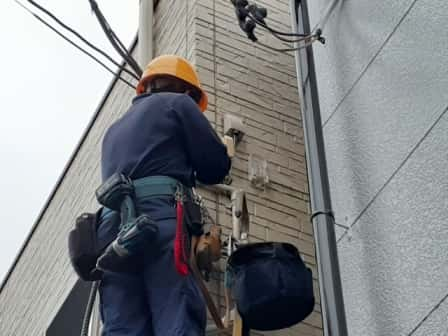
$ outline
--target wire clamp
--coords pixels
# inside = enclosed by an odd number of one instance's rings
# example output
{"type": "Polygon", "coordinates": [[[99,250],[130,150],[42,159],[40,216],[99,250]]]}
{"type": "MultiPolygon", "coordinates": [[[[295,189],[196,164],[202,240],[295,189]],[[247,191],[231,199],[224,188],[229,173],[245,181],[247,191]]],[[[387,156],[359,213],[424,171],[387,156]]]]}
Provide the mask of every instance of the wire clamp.
{"type": "Polygon", "coordinates": [[[318,41],[322,44],[325,44],[326,42],[325,36],[324,38],[322,35],[322,31],[319,27],[319,29],[317,29],[314,35],[317,41],[318,41]]]}
{"type": "Polygon", "coordinates": [[[334,221],[335,219],[334,212],[331,210],[317,210],[319,211],[314,211],[310,217],[312,223],[313,219],[319,215],[321,215],[330,216],[334,221]]]}

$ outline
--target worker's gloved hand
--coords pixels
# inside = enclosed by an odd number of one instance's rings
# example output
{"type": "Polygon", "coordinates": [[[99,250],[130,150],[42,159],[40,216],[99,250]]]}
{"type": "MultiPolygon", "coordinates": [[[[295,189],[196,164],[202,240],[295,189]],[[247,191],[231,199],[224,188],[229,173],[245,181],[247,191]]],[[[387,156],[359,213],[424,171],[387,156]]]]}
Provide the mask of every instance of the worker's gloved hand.
{"type": "Polygon", "coordinates": [[[147,215],[142,215],[123,226],[115,240],[108,246],[103,254],[97,259],[97,269],[104,271],[124,273],[134,273],[138,272],[138,266],[134,257],[140,254],[148,243],[156,238],[158,234],[158,228],[156,223],[147,215]]]}

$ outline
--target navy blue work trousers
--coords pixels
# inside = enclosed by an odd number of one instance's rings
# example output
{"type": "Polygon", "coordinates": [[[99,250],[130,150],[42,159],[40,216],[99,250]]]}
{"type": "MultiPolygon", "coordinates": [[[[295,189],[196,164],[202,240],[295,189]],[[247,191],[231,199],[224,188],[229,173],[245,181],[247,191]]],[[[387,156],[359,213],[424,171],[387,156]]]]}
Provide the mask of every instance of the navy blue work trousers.
{"type": "MultiPolygon", "coordinates": [[[[138,201],[138,212],[150,215],[159,225],[159,234],[157,239],[149,243],[142,260],[141,273],[136,275],[113,273],[106,273],[100,285],[99,291],[100,297],[100,311],[103,324],[102,336],[205,336],[206,316],[206,307],[205,302],[192,274],[183,277],[177,273],[174,266],[173,245],[176,226],[176,215],[174,199],[170,196],[138,201]]],[[[111,228],[109,221],[105,220],[99,226],[99,237],[105,237],[117,228],[111,228]]]]}

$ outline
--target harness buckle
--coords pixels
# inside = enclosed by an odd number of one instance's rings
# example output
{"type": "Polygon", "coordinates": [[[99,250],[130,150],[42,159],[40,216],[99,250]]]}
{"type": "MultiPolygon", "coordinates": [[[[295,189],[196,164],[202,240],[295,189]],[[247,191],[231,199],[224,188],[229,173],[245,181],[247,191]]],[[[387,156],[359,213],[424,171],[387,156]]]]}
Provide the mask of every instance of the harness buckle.
{"type": "Polygon", "coordinates": [[[183,186],[180,184],[178,184],[176,188],[176,190],[174,194],[174,199],[175,197],[176,202],[184,203],[184,202],[186,199],[186,197],[183,186]]]}
{"type": "Polygon", "coordinates": [[[202,207],[203,205],[203,200],[200,194],[198,194],[195,188],[191,188],[192,192],[192,198],[194,203],[202,207]]]}

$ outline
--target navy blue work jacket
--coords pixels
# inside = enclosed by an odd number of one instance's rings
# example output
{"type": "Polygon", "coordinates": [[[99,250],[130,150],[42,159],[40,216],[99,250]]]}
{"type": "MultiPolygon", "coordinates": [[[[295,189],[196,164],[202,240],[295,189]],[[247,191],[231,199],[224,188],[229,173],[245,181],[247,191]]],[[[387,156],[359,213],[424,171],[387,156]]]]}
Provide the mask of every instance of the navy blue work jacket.
{"type": "Polygon", "coordinates": [[[205,117],[191,97],[185,94],[167,93],[146,94],[135,97],[131,106],[124,116],[115,122],[107,131],[104,137],[102,147],[102,177],[103,181],[116,172],[121,172],[134,179],[142,178],[147,176],[162,175],[173,177],[189,187],[195,186],[195,179],[205,184],[215,184],[221,182],[228,172],[231,164],[226,149],[205,117]]]}

